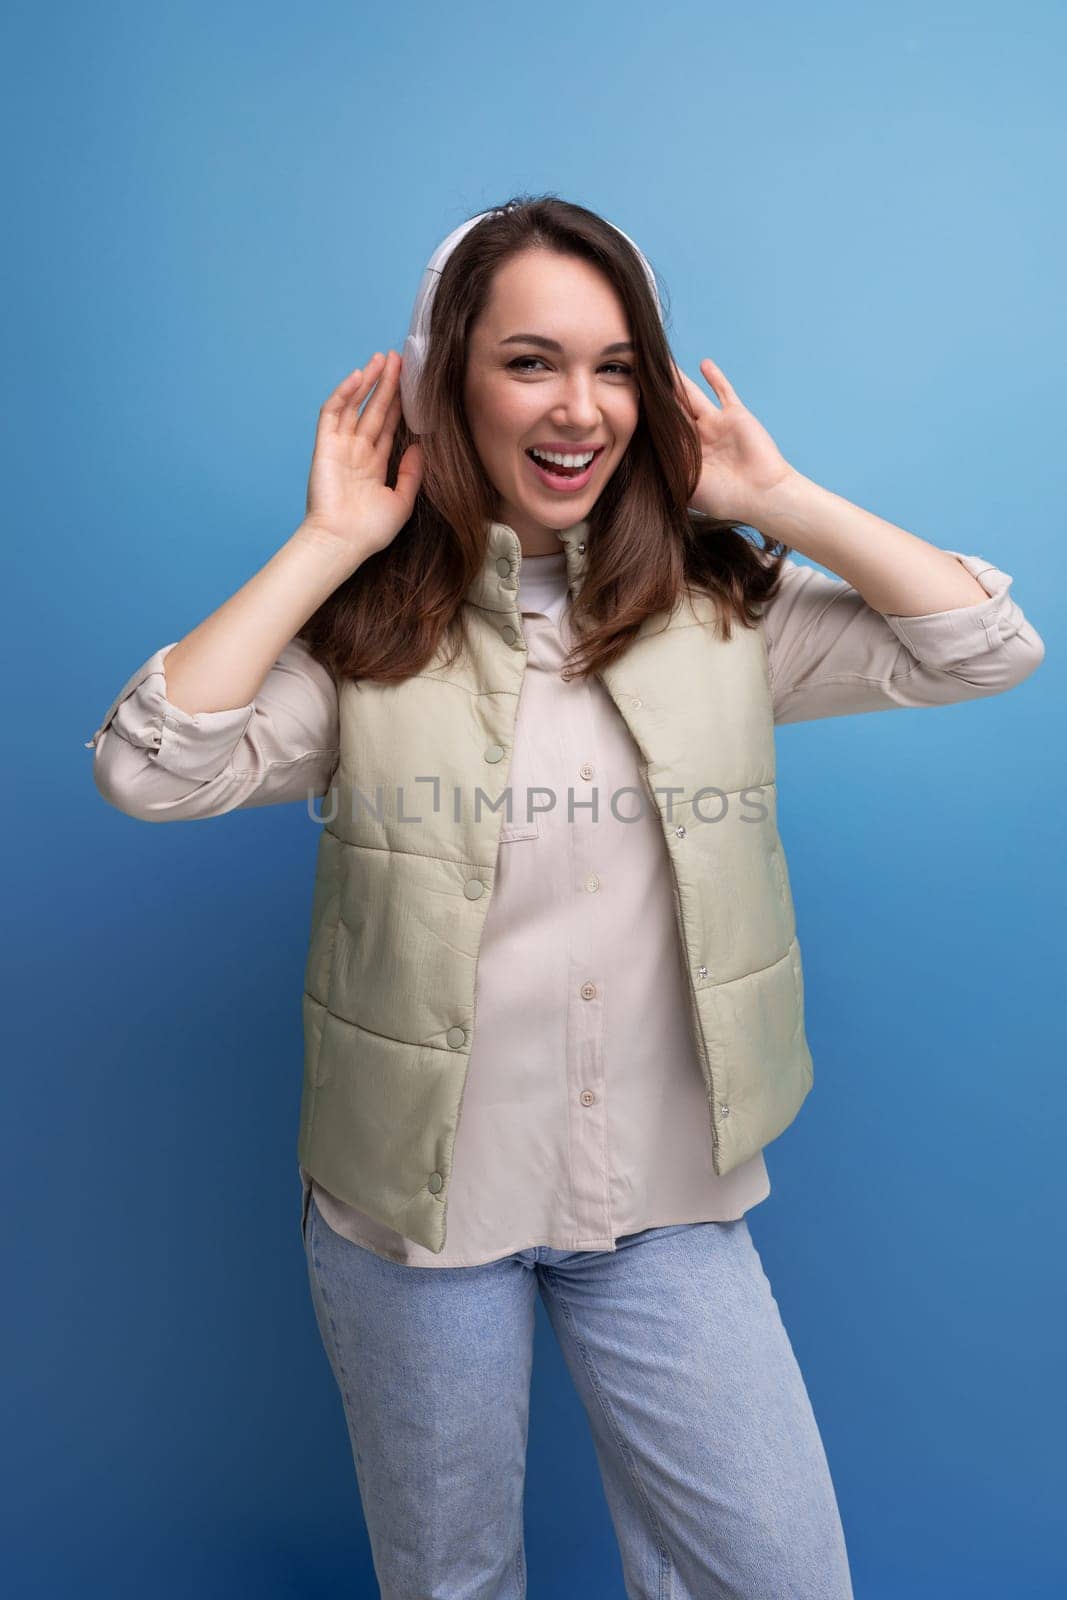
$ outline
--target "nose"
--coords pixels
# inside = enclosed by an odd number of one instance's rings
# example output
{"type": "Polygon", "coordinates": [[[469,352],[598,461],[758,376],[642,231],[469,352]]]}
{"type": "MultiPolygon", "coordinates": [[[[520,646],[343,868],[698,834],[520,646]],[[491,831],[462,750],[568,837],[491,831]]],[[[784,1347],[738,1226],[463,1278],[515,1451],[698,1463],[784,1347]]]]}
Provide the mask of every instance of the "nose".
{"type": "Polygon", "coordinates": [[[583,433],[593,432],[599,423],[600,413],[595,391],[596,377],[574,371],[566,382],[563,399],[552,413],[553,421],[563,428],[572,428],[583,433]]]}

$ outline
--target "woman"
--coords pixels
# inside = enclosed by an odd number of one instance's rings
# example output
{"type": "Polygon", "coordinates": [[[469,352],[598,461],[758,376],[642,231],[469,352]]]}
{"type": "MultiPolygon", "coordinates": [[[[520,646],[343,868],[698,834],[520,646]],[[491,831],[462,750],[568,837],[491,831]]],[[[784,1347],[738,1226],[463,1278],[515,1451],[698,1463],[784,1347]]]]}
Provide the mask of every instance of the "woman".
{"type": "Polygon", "coordinates": [[[320,412],[304,522],[256,576],[182,640],[159,649],[125,685],[93,739],[95,782],[111,804],[148,821],[213,816],[242,806],[326,796],[304,994],[305,1072],[299,1144],[303,1231],[315,1314],[344,1406],[382,1596],[525,1594],[522,1500],[535,1305],[540,1292],[590,1420],[630,1596],[843,1597],[851,1594],[843,1531],[817,1422],[744,1214],[770,1191],[761,1149],[791,1122],[812,1084],[795,919],[776,823],[773,724],[867,710],[945,704],[1004,691],[1035,670],[1044,647],[1008,592],[1012,579],[981,558],[942,550],[846,502],[792,468],[712,360],[700,366],[718,405],[673,364],[651,267],[625,234],[582,206],[524,197],[463,223],[430,258],[403,357],[378,352],[337,387],[320,412]],[[788,560],[792,548],[831,568],[834,578],[788,560]]]}

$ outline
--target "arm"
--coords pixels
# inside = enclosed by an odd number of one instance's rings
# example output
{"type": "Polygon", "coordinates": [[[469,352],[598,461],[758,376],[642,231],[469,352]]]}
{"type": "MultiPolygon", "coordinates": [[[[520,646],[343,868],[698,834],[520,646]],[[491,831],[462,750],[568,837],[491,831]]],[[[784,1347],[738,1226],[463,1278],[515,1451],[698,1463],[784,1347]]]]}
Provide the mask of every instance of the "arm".
{"type": "Polygon", "coordinates": [[[755,496],[755,510],[745,520],[770,539],[778,540],[846,580],[872,608],[885,615],[919,616],[982,603],[987,595],[974,576],[967,573],[950,553],[854,504],[811,480],[794,468],[789,468],[772,488],[755,496]]]}
{"type": "Polygon", "coordinates": [[[335,772],[338,750],[338,707],[336,685],[328,671],[312,657],[303,641],[294,638],[285,646],[252,701],[240,707],[190,714],[168,699],[168,663],[176,647],[173,643],[154,652],[125,684],[86,747],[94,749],[93,778],[102,797],[122,812],[145,821],[195,820],[237,809],[324,796],[335,772]]]}
{"type": "Polygon", "coordinates": [[[1000,693],[1025,680],[1044,658],[1044,643],[1010,595],[1011,577],[981,557],[950,551],[937,551],[958,565],[962,579],[976,584],[983,599],[917,615],[880,613],[848,582],[785,558],[780,589],[765,608],[763,623],[768,652],[776,724],[883,709],[943,705],[1000,693]]]}
{"type": "Polygon", "coordinates": [[[166,666],[168,696],[172,704],[191,715],[242,707],[251,702],[281,650],[332,592],[362,564],[362,557],[306,522],[242,588],[173,647],[166,666]]]}
{"type": "Polygon", "coordinates": [[[1043,660],[1044,644],[1007,592],[1012,580],[989,563],[940,548],[832,493],[791,466],[717,364],[705,357],[701,369],[718,402],[717,406],[677,367],[678,397],[691,414],[701,448],[701,476],[691,505],[711,517],[742,523],[830,569],[829,577],[785,560],[779,591],[764,606],[763,623],[774,692],[775,720],[781,722],[901,706],[930,706],[998,693],[1024,680],[1043,660]]]}
{"type": "Polygon", "coordinates": [[[400,459],[395,488],[384,482],[393,438],[400,415],[399,365],[389,352],[381,366],[378,352],[365,369],[353,369],[320,409],[304,522],[258,573],[183,639],[156,652],[124,686],[88,745],[94,749],[94,780],[105,799],[127,813],[149,821],[212,816],[234,808],[325,794],[335,768],[338,742],[336,685],[296,635],[323,602],[373,554],[387,546],[411,516],[422,472],[420,447],[412,443],[400,459]]]}
{"type": "Polygon", "coordinates": [[[94,750],[93,776],[99,793],[116,808],[141,820],[189,820],[214,816],[241,807],[285,801],[325,792],[337,759],[337,698],[332,679],[293,636],[323,601],[362,561],[354,550],[304,524],[254,577],[182,640],[157,651],[124,686],[90,743],[94,750]]]}

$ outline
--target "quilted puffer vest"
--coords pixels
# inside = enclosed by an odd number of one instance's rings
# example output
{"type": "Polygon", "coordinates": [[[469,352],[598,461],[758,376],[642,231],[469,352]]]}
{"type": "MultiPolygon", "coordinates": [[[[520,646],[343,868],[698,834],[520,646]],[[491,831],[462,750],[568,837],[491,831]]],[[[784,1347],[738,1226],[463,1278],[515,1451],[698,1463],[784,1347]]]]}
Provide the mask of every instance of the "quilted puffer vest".
{"type": "MultiPolygon", "coordinates": [[[[472,650],[448,669],[435,657],[421,673],[399,685],[341,682],[339,764],[324,801],[303,1002],[305,1056],[298,1159],[330,1192],[437,1254],[444,1249],[453,1150],[476,1022],[475,992],[479,945],[494,884],[517,710],[527,655],[517,597],[521,544],[510,526],[492,521],[484,564],[466,595],[472,650]]],[[[706,1085],[714,1171],[725,1175],[781,1133],[795,1117],[813,1082],[813,1069],[803,1023],[803,980],[791,892],[777,828],[773,715],[763,628],[736,627],[729,643],[720,638],[713,601],[692,590],[671,611],[647,618],[624,655],[598,674],[635,740],[648,804],[659,810],[673,878],[678,927],[690,979],[692,1035],[706,1085]]],[[[587,521],[562,532],[570,593],[576,595],[583,577],[587,521]]],[[[633,928],[636,960],[642,929],[633,928]]]]}

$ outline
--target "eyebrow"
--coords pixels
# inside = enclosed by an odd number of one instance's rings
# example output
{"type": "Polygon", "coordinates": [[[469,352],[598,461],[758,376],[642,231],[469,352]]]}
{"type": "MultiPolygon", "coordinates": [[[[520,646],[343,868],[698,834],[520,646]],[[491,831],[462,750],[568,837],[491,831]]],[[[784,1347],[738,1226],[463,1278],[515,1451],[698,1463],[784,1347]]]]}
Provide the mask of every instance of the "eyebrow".
{"type": "MultiPolygon", "coordinates": [[[[516,343],[523,343],[534,344],[557,353],[562,353],[563,348],[561,344],[551,339],[532,333],[516,333],[500,341],[501,345],[516,343]]],[[[621,341],[606,345],[600,353],[604,354],[619,353],[626,351],[634,351],[636,346],[630,341],[621,341]]]]}

